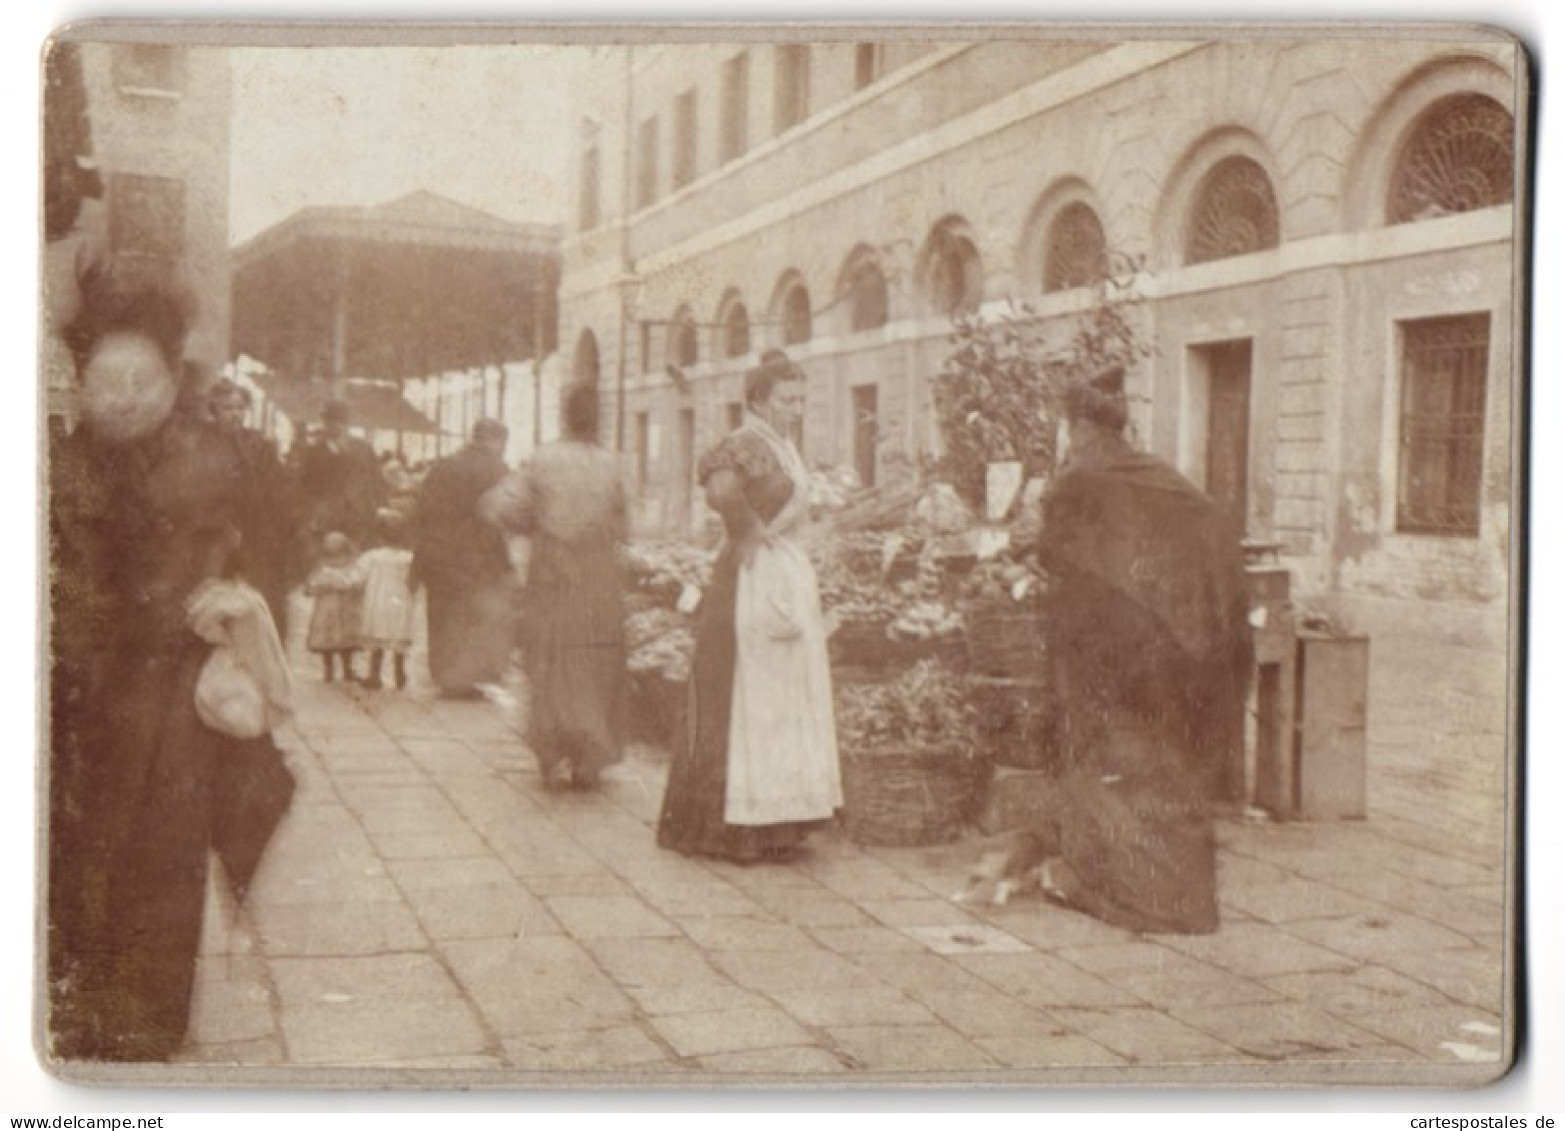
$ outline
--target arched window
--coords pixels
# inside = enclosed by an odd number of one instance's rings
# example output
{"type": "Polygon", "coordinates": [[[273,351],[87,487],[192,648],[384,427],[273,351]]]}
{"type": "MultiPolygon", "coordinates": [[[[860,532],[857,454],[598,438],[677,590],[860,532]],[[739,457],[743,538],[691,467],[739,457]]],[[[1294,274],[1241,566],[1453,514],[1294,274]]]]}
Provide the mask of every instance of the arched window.
{"type": "Polygon", "coordinates": [[[724,357],[729,359],[743,357],[750,351],[750,324],[746,308],[736,295],[726,300],[720,318],[722,351],[724,357]]]}
{"type": "Polygon", "coordinates": [[[1483,94],[1463,93],[1442,98],[1424,111],[1401,151],[1388,189],[1387,214],[1389,224],[1422,220],[1509,203],[1513,198],[1514,156],[1514,129],[1512,117],[1501,105],[1483,94]]]}
{"type": "Polygon", "coordinates": [[[839,283],[839,295],[847,302],[849,310],[849,330],[856,333],[874,329],[885,325],[889,317],[889,299],[887,283],[874,251],[862,246],[850,256],[839,283]]]}
{"type": "Polygon", "coordinates": [[[936,225],[930,234],[921,257],[920,279],[925,300],[932,312],[949,315],[958,311],[977,307],[982,299],[983,277],[981,260],[968,225],[958,217],[948,217],[936,225]]]}
{"type": "Polygon", "coordinates": [[[1250,253],[1276,247],[1279,241],[1279,216],[1274,192],[1267,174],[1257,162],[1245,156],[1230,156],[1218,162],[1206,174],[1195,193],[1186,228],[1185,259],[1187,263],[1201,263],[1250,253]]]}
{"type": "Polygon", "coordinates": [[[1043,290],[1047,293],[1095,284],[1107,275],[1109,266],[1106,239],[1101,222],[1090,205],[1077,200],[1063,208],[1049,226],[1044,252],[1043,290]]]}
{"type": "Polygon", "coordinates": [[[572,370],[575,381],[596,385],[599,380],[600,365],[598,343],[591,329],[580,332],[574,353],[572,370]]]}
{"type": "Polygon", "coordinates": [[[669,363],[687,369],[697,364],[699,360],[699,338],[698,329],[692,313],[688,307],[681,307],[676,313],[669,328],[668,359],[669,363]]]}
{"type": "Polygon", "coordinates": [[[783,299],[781,312],[782,326],[782,341],[785,346],[801,344],[809,341],[812,336],[812,318],[809,292],[802,282],[796,282],[788,288],[783,299]]]}

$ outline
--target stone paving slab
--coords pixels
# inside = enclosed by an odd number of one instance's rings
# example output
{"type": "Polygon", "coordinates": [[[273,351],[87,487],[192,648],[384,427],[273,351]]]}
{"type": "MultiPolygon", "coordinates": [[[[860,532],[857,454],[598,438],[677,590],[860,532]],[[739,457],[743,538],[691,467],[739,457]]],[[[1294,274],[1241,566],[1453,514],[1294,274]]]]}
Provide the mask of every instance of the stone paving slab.
{"type": "Polygon", "coordinates": [[[490,1046],[490,1039],[467,1001],[459,997],[444,999],[385,999],[285,1008],[281,1015],[281,1027],[290,1062],[300,1064],[354,1066],[429,1057],[480,1053],[490,1046]]]}
{"type": "Polygon", "coordinates": [[[310,955],[319,956],[361,955],[423,948],[429,944],[411,911],[401,901],[369,903],[356,907],[352,916],[343,915],[339,904],[316,903],[272,906],[254,915],[255,928],[262,949],[270,956],[278,957],[310,955]]]}
{"type": "Polygon", "coordinates": [[[940,1020],[924,1006],[897,991],[884,986],[869,984],[855,987],[779,991],[772,996],[785,1011],[805,1025],[817,1027],[880,1024],[935,1024],[940,1020]]]}
{"type": "Polygon", "coordinates": [[[909,936],[905,932],[877,925],[864,926],[813,926],[808,933],[822,946],[843,955],[878,955],[888,952],[924,952],[924,944],[909,936]]]}
{"type": "MultiPolygon", "coordinates": [[[[1265,983],[1269,988],[1294,1001],[1309,1002],[1332,1013],[1350,1018],[1360,1013],[1405,1009],[1447,1003],[1445,996],[1437,990],[1418,981],[1384,967],[1364,966],[1350,971],[1285,975],[1267,979],[1265,983]]],[[[1498,999],[1491,993],[1489,1001],[1498,999]]]]}
{"type": "Polygon", "coordinates": [[[1505,974],[1494,949],[1465,948],[1425,952],[1382,955],[1377,960],[1383,965],[1437,990],[1454,1003],[1491,1009],[1499,1002],[1505,974]]]}
{"type": "Polygon", "coordinates": [[[924,1005],[949,1027],[969,1038],[1034,1038],[1042,1036],[1062,1037],[1068,1034],[1047,1013],[1017,1001],[1008,995],[992,989],[951,989],[918,987],[906,989],[906,994],[924,1005]]]}
{"type": "Polygon", "coordinates": [[[1252,978],[1319,970],[1350,970],[1356,962],[1348,955],[1305,940],[1282,929],[1259,923],[1228,924],[1216,934],[1203,936],[1159,936],[1164,945],[1233,973],[1252,978]]]}
{"type": "Polygon", "coordinates": [[[757,953],[749,952],[722,952],[713,954],[712,962],[740,986],[769,994],[794,989],[810,989],[822,986],[851,986],[861,984],[867,975],[865,970],[825,949],[757,953]]]}
{"type": "Polygon", "coordinates": [[[1301,921],[1289,924],[1289,932],[1331,950],[1366,962],[1384,954],[1404,954],[1467,947],[1471,941],[1457,932],[1408,914],[1381,912],[1363,916],[1301,921]]]}
{"type": "Polygon", "coordinates": [[[660,1035],[682,1056],[702,1056],[716,1053],[812,1044],[812,1038],[794,1019],[780,1009],[764,1008],[748,1010],[726,1010],[721,1012],[672,1014],[654,1018],[651,1023],[660,1035]]]}
{"type": "Polygon", "coordinates": [[[266,982],[254,979],[221,979],[198,976],[193,990],[192,1021],[188,1039],[197,1044],[229,1044],[267,1040],[275,1031],[274,1003],[266,982]]]}
{"type": "Polygon", "coordinates": [[[711,951],[744,951],[751,952],[811,950],[815,944],[805,932],[792,925],[744,916],[702,917],[683,917],[677,920],[680,927],[697,945],[711,951]]]}
{"type": "Polygon", "coordinates": [[[802,1079],[819,1076],[833,1077],[848,1072],[849,1068],[838,1055],[816,1047],[787,1047],[743,1051],[701,1057],[698,1062],[701,1068],[728,1078],[761,1077],[768,1079],[802,1079]]]}
{"type": "Polygon", "coordinates": [[[1281,1002],[1262,1005],[1227,1005],[1176,1009],[1173,1014],[1180,1020],[1249,1055],[1272,1061],[1284,1060],[1302,1052],[1329,1052],[1384,1043],[1371,1033],[1309,1005],[1293,1002],[1281,1002]]]}
{"type": "Polygon", "coordinates": [[[868,1072],[919,1073],[933,1078],[956,1079],[966,1072],[999,1068],[1000,1062],[977,1044],[941,1025],[874,1025],[866,1026],[834,1027],[828,1030],[831,1039],[861,1069],[868,1072]]]}
{"type": "Polygon", "coordinates": [[[1133,1009],[1097,1010],[1054,1009],[1052,1015],[1071,1030],[1132,1063],[1150,1064],[1235,1063],[1245,1059],[1233,1046],[1153,1008],[1144,1006],[1133,1009]]]}
{"type": "Polygon", "coordinates": [[[961,957],[952,960],[974,975],[1019,1001],[1042,1008],[1070,1007],[1084,1009],[1104,1009],[1141,1004],[1136,996],[1120,986],[1090,974],[1056,957],[1041,953],[981,955],[961,957]]]}
{"type": "Polygon", "coordinates": [[[1354,1020],[1356,1025],[1391,1042],[1416,1051],[1428,1058],[1445,1062],[1470,1060],[1499,1062],[1502,1049],[1498,1016],[1486,1010],[1456,1005],[1443,1005],[1415,1009],[1355,1014],[1354,1020]]]}
{"type": "Polygon", "coordinates": [[[670,1058],[662,1046],[634,1024],[581,1032],[560,1032],[507,1038],[503,1043],[506,1059],[511,1065],[529,1070],[563,1072],[589,1072],[650,1066],[666,1067],[670,1058]]]}
{"type": "Polygon", "coordinates": [[[1011,1069],[1056,1069],[1063,1066],[1098,1067],[1122,1066],[1128,1063],[1125,1058],[1082,1036],[1045,1034],[990,1037],[977,1037],[974,1043],[998,1063],[1011,1069]]]}
{"type": "Polygon", "coordinates": [[[410,999],[458,998],[461,993],[448,970],[424,950],[399,953],[338,958],[276,959],[270,963],[271,975],[283,1006],[287,1007],[410,999]]]}
{"type": "Polygon", "coordinates": [[[659,937],[679,937],[680,931],[675,925],[654,912],[634,896],[605,896],[553,896],[544,901],[552,913],[572,937],[582,939],[626,937],[648,938],[659,937]]]}
{"type": "Polygon", "coordinates": [[[802,928],[865,928],[874,925],[875,920],[851,900],[824,893],[803,900],[782,890],[752,892],[749,897],[755,905],[781,921],[802,928]]]}

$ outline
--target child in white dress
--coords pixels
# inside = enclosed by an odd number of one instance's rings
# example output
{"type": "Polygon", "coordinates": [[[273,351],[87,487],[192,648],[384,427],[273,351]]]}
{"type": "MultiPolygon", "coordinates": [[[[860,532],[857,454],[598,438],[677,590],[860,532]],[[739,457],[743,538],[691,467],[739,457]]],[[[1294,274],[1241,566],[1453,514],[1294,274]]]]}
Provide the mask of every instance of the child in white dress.
{"type": "Polygon", "coordinates": [[[306,593],[314,599],[307,640],[308,648],[321,656],[325,682],[332,682],[335,677],[334,665],[340,663],[342,680],[354,679],[353,657],[360,644],[362,577],[358,570],[351,541],[342,533],[332,532],[324,537],[322,559],[307,581],[306,593]]]}
{"type": "Polygon", "coordinates": [[[413,553],[406,545],[405,520],[398,511],[383,507],[377,514],[377,526],[384,544],[361,554],[357,569],[364,579],[362,623],[360,635],[362,646],[370,650],[369,669],[362,686],[374,690],[383,686],[381,677],[385,652],[392,654],[395,685],[401,691],[407,684],[406,662],[414,634],[414,597],[409,579],[413,553]]]}

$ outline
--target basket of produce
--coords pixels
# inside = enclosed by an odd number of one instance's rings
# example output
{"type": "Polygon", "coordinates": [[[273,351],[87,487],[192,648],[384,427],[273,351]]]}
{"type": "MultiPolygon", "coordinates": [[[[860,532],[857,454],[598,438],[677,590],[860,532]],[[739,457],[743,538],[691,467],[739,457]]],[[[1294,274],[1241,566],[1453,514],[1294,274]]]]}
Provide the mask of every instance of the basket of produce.
{"type": "Polygon", "coordinates": [[[973,672],[1029,680],[1042,679],[1045,673],[1046,649],[1043,601],[1046,590],[1046,577],[1036,566],[1001,557],[979,563],[964,582],[961,595],[964,608],[966,647],[973,672]]]}
{"type": "Polygon", "coordinates": [[[992,770],[978,748],[975,713],[960,678],[939,663],[925,660],[891,682],[838,687],[838,736],[843,768],[844,821],[849,837],[862,844],[897,846],[933,845],[955,839],[974,815],[992,770]]]}
{"type": "Polygon", "coordinates": [[[1013,768],[1050,770],[1057,768],[1059,757],[1059,714],[1051,686],[1043,679],[1020,679],[971,674],[968,678],[969,695],[977,713],[978,742],[981,752],[994,764],[1013,768]]]}

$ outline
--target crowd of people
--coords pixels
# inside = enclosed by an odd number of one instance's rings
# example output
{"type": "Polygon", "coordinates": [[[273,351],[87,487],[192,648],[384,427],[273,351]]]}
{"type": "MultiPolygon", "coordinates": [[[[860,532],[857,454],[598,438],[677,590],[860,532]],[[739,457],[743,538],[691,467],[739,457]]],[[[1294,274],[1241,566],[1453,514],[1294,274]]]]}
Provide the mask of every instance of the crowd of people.
{"type": "MultiPolygon", "coordinates": [[[[285,460],[245,423],[245,393],[230,381],[202,382],[197,397],[180,359],[189,309],[169,290],[94,296],[71,329],[82,403],[81,426],[53,444],[49,972],[52,1042],[63,1058],[165,1059],[184,1039],[211,852],[240,898],[292,794],[293,780],[270,737],[226,734],[197,711],[198,686],[213,646],[192,628],[191,601],[213,583],[245,583],[259,594],[285,638],[289,593],[301,586],[312,601],[306,641],[325,681],[407,689],[418,591],[425,593],[429,677],[442,696],[471,697],[499,678],[518,647],[531,694],[527,738],[548,788],[594,789],[621,754],[627,706],[624,549],[631,522],[618,457],[598,443],[598,390],[574,386],[563,397],[563,437],[514,469],[505,463],[506,428],[480,420],[467,446],[417,479],[352,435],[346,405],[327,404],[319,431],[285,460]],[[520,617],[512,591],[509,536],[530,540],[520,617]]],[[[1239,538],[1219,509],[1165,463],[1130,446],[1122,372],[1082,380],[1066,400],[1070,450],[1042,503],[1037,554],[1052,578],[1047,610],[1049,677],[1065,713],[1056,805],[1025,833],[1048,897],[1134,931],[1209,932],[1217,928],[1214,810],[1242,790],[1243,713],[1252,660],[1239,538]]],[[[697,615],[687,708],[675,735],[655,843],[675,853],[754,865],[792,862],[844,803],[826,630],[815,574],[799,539],[809,513],[809,473],[790,435],[804,408],[804,373],[776,349],[746,375],[743,422],[699,460],[698,477],[726,535],[697,615]]]]}

